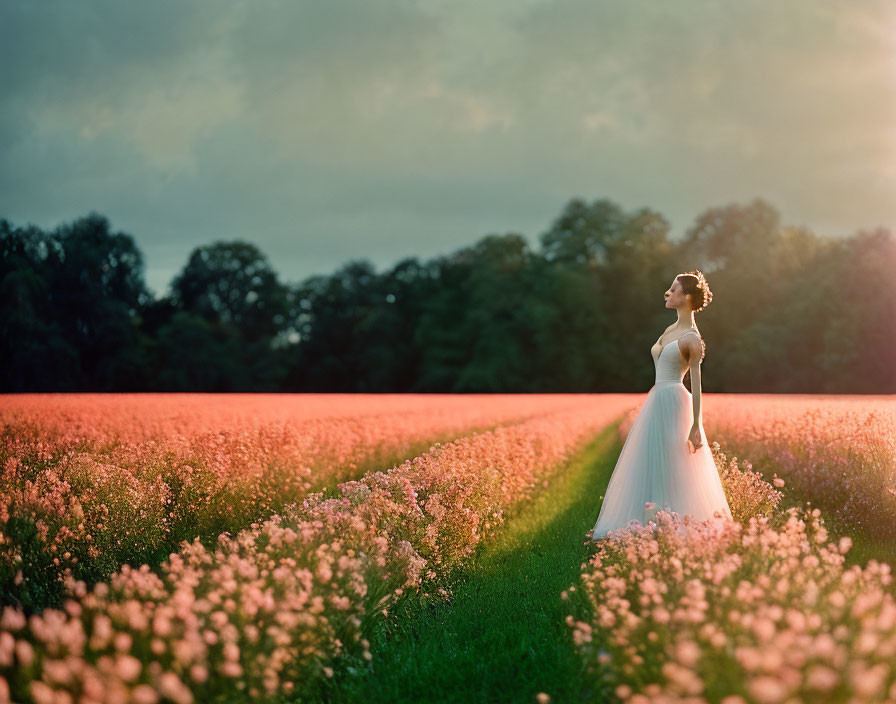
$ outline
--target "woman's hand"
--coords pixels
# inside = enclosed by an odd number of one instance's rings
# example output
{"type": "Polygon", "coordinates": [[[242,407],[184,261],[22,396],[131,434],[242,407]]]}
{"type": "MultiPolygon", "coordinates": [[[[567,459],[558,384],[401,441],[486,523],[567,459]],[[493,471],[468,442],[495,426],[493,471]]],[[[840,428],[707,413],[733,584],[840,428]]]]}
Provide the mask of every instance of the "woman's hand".
{"type": "Polygon", "coordinates": [[[695,453],[702,444],[702,440],[699,425],[695,423],[692,426],[688,437],[689,449],[690,452],[695,453]],[[692,445],[694,449],[690,449],[692,445]]]}

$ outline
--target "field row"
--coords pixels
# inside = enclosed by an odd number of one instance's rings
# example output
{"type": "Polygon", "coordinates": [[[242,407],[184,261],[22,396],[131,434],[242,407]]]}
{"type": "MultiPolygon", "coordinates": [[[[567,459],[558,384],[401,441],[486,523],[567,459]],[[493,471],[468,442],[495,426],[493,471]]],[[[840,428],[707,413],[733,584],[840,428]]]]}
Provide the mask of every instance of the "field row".
{"type": "Polygon", "coordinates": [[[587,407],[594,399],[558,395],[508,396],[407,397],[366,395],[245,395],[43,395],[5,397],[0,415],[4,423],[0,443],[0,583],[3,587],[2,602],[37,609],[61,603],[64,574],[92,583],[108,577],[123,564],[159,564],[185,540],[211,544],[221,532],[235,532],[269,516],[313,491],[420,454],[436,443],[569,407],[587,407]]]}
{"type": "Polygon", "coordinates": [[[207,433],[236,434],[262,426],[293,426],[307,422],[380,417],[385,422],[404,416],[417,416],[420,422],[446,428],[466,427],[473,425],[492,426],[503,422],[574,405],[586,397],[566,394],[489,394],[485,395],[401,394],[229,394],[177,393],[69,394],[46,394],[0,395],[0,425],[37,425],[45,437],[52,437],[65,444],[86,444],[92,447],[152,440],[189,446],[193,437],[207,433]]]}
{"type": "Polygon", "coordinates": [[[896,397],[827,396],[767,397],[760,395],[717,395],[706,403],[707,433],[731,451],[750,458],[756,466],[773,466],[793,490],[842,524],[878,540],[896,539],[896,397]]]}
{"type": "Polygon", "coordinates": [[[455,569],[470,557],[479,542],[501,526],[506,508],[537,491],[600,430],[632,404],[630,395],[583,399],[571,406],[445,444],[390,469],[340,484],[339,498],[320,491],[235,535],[222,535],[213,549],[196,541],[184,545],[158,570],[125,568],[90,589],[83,581],[67,579],[73,597],[62,610],[50,609],[27,618],[21,610],[6,606],[0,618],[0,671],[15,700],[49,701],[59,692],[100,701],[204,701],[220,697],[257,700],[292,694],[331,674],[334,658],[357,658],[360,666],[370,655],[364,629],[387,612],[394,599],[409,589],[437,598],[447,595],[455,569]]]}

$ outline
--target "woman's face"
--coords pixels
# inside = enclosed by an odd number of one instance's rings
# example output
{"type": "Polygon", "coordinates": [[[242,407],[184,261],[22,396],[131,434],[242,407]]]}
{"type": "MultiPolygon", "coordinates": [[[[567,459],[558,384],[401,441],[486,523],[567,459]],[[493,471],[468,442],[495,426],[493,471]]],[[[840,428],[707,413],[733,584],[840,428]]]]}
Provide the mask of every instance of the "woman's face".
{"type": "Polygon", "coordinates": [[[683,293],[680,281],[677,278],[673,280],[671,287],[664,293],[665,301],[665,307],[677,309],[688,302],[687,295],[683,293]]]}

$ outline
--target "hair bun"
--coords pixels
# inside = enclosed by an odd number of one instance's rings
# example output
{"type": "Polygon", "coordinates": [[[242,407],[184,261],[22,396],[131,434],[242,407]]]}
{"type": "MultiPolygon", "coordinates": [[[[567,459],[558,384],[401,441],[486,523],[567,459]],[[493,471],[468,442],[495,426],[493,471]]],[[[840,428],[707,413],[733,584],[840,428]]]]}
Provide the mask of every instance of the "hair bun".
{"type": "Polygon", "coordinates": [[[713,295],[703,274],[698,268],[678,275],[677,278],[682,279],[682,284],[689,283],[693,286],[683,286],[684,293],[691,295],[693,304],[695,305],[694,312],[699,312],[706,308],[712,301],[713,295]]]}

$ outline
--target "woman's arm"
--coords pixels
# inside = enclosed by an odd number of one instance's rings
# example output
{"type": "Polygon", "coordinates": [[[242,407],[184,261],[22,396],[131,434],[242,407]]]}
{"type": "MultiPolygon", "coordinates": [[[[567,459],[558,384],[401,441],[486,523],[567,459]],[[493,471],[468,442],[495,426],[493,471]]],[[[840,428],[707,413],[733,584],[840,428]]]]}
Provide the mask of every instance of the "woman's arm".
{"type": "Polygon", "coordinates": [[[688,437],[696,449],[703,443],[698,426],[702,423],[701,410],[702,397],[701,380],[701,369],[702,345],[700,339],[697,335],[687,334],[683,340],[685,344],[685,351],[688,362],[691,381],[691,390],[693,402],[693,423],[688,437]]]}
{"type": "Polygon", "coordinates": [[[694,422],[696,423],[702,420],[700,413],[701,411],[702,390],[701,385],[701,365],[702,347],[699,340],[688,340],[688,348],[689,354],[688,359],[691,382],[691,391],[693,398],[693,412],[694,422]]]}

